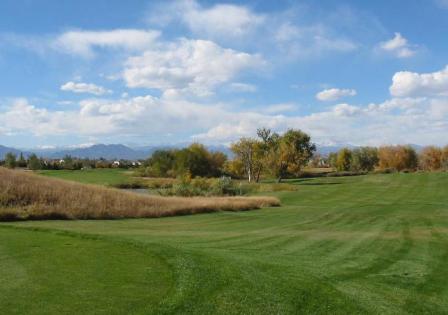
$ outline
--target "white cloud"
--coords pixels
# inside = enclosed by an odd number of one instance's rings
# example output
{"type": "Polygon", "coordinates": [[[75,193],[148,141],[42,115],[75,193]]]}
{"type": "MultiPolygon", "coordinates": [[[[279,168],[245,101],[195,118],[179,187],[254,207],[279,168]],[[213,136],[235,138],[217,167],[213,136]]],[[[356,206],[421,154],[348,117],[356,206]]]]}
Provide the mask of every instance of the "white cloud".
{"type": "Polygon", "coordinates": [[[257,86],[250,84],[238,82],[234,82],[229,85],[230,90],[236,92],[245,92],[252,93],[257,91],[257,86]]]}
{"type": "Polygon", "coordinates": [[[128,58],[123,75],[128,87],[135,88],[149,88],[158,89],[170,95],[186,92],[200,96],[210,95],[218,85],[228,82],[245,69],[262,67],[265,63],[260,56],[223,48],[211,41],[203,40],[192,40],[182,39],[176,42],[166,44],[161,49],[144,51],[144,55],[128,58]]]}
{"type": "Polygon", "coordinates": [[[313,141],[320,143],[342,143],[358,145],[377,145],[399,143],[436,144],[446,144],[446,132],[448,132],[448,111],[443,109],[448,103],[448,99],[435,103],[431,100],[423,99],[414,100],[404,99],[393,99],[381,104],[374,104],[364,107],[342,104],[336,105],[326,111],[300,116],[267,115],[249,112],[235,114],[218,123],[212,128],[203,133],[197,134],[194,139],[206,142],[230,142],[242,136],[254,136],[257,127],[265,126],[277,131],[282,131],[288,128],[299,128],[311,134],[313,141]]]}
{"type": "Polygon", "coordinates": [[[168,133],[180,141],[197,140],[209,143],[227,143],[243,136],[254,136],[257,128],[265,126],[276,131],[283,131],[289,128],[300,128],[312,135],[314,141],[321,143],[326,142],[376,145],[392,143],[445,144],[448,130],[448,98],[395,98],[379,104],[371,104],[367,106],[356,106],[348,104],[339,104],[320,112],[303,115],[283,115],[279,113],[287,107],[277,111],[232,111],[219,104],[207,106],[185,101],[144,96],[125,99],[87,99],[79,103],[79,109],[64,111],[52,111],[34,106],[24,99],[16,100],[0,113],[0,125],[4,134],[22,133],[37,136],[61,135],[83,137],[108,137],[112,135],[131,139],[147,137],[152,135],[161,142],[166,141],[168,133]]]}
{"type": "Polygon", "coordinates": [[[344,97],[353,96],[357,94],[356,90],[352,89],[344,89],[332,88],[330,89],[326,89],[316,94],[316,98],[321,101],[333,101],[338,100],[344,97]]]}
{"type": "Polygon", "coordinates": [[[246,7],[242,6],[226,4],[218,4],[208,8],[203,8],[194,1],[186,1],[191,5],[187,5],[187,10],[184,11],[183,19],[194,33],[199,34],[204,34],[212,39],[216,36],[234,37],[238,37],[248,33],[254,27],[262,23],[264,20],[263,16],[254,13],[246,7]]]}
{"type": "Polygon", "coordinates": [[[152,12],[150,18],[150,22],[161,25],[165,25],[172,22],[176,22],[180,21],[188,27],[194,34],[207,39],[221,40],[224,38],[236,38],[244,36],[251,32],[265,21],[265,17],[261,14],[257,14],[247,7],[242,5],[226,4],[218,4],[208,7],[204,7],[194,0],[181,0],[167,5],[165,4],[152,12]]]}
{"type": "Polygon", "coordinates": [[[318,57],[323,54],[332,52],[343,53],[354,51],[359,45],[352,40],[337,33],[332,21],[328,19],[304,23],[302,10],[297,10],[297,6],[290,6],[286,10],[267,13],[261,13],[245,5],[227,4],[217,4],[209,6],[202,6],[197,0],[181,0],[172,2],[164,2],[160,5],[152,7],[149,19],[150,23],[164,27],[171,24],[178,28],[184,24],[197,38],[208,39],[234,48],[249,47],[276,54],[275,58],[280,58],[277,54],[281,54],[282,62],[287,56],[287,59],[318,57]]]}
{"type": "Polygon", "coordinates": [[[60,89],[63,91],[70,91],[76,93],[87,93],[97,95],[97,96],[102,95],[109,93],[112,93],[112,91],[100,86],[94,85],[96,84],[77,82],[69,81],[61,86],[60,89]]]}
{"type": "Polygon", "coordinates": [[[23,98],[12,100],[12,104],[4,112],[0,113],[0,125],[10,133],[12,134],[24,132],[27,132],[37,136],[49,134],[59,134],[64,133],[65,128],[70,128],[70,124],[68,124],[67,116],[66,112],[61,111],[51,112],[43,108],[37,108],[29,103],[27,99],[23,98]]]}
{"type": "Polygon", "coordinates": [[[61,50],[68,53],[85,57],[92,57],[94,54],[94,48],[120,48],[133,51],[143,50],[154,45],[155,42],[160,35],[160,31],[150,30],[126,29],[114,29],[116,30],[98,31],[86,31],[82,30],[65,32],[60,35],[52,42],[52,46],[56,49],[61,50]]]}
{"type": "Polygon", "coordinates": [[[362,109],[356,106],[348,105],[350,104],[342,103],[344,104],[339,104],[334,106],[332,110],[335,115],[343,117],[348,117],[357,115],[361,113],[362,113],[362,109]]]}
{"type": "Polygon", "coordinates": [[[403,37],[400,33],[396,32],[394,37],[390,40],[380,43],[379,47],[384,51],[394,54],[396,57],[401,58],[406,58],[414,56],[417,52],[416,47],[409,44],[407,39],[403,37]]]}
{"type": "Polygon", "coordinates": [[[291,58],[310,57],[315,57],[326,53],[333,52],[344,53],[353,51],[357,49],[358,45],[351,40],[334,34],[326,27],[322,25],[300,26],[296,25],[291,22],[283,22],[275,29],[274,36],[274,40],[279,49],[291,58]]]}
{"type": "Polygon", "coordinates": [[[413,96],[448,96],[448,66],[443,69],[443,70],[431,73],[423,73],[421,74],[413,72],[405,71],[395,73],[392,80],[392,84],[390,88],[390,93],[394,96],[400,97],[413,96]]]}

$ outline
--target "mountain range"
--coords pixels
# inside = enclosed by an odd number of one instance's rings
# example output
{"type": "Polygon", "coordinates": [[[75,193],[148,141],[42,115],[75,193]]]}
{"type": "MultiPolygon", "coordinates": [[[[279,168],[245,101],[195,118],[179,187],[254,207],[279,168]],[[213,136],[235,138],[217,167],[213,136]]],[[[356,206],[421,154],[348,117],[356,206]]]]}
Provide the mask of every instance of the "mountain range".
{"type": "MultiPolygon", "coordinates": [[[[0,145],[0,159],[4,159],[5,155],[9,152],[18,155],[21,153],[26,157],[34,153],[39,156],[45,158],[57,159],[62,158],[67,155],[78,158],[84,158],[95,159],[104,158],[110,160],[120,159],[133,160],[146,159],[155,151],[161,149],[167,149],[182,148],[188,146],[188,144],[165,146],[155,146],[131,147],[121,144],[97,144],[79,148],[66,148],[44,149],[26,149],[22,150],[15,148],[8,147],[0,145]]],[[[317,152],[323,155],[327,155],[330,153],[339,151],[342,147],[356,148],[355,146],[347,145],[321,146],[317,145],[317,152]]],[[[233,155],[228,146],[220,145],[207,146],[207,148],[212,151],[222,151],[230,157],[233,155]]],[[[422,148],[422,146],[416,145],[410,145],[419,152],[422,148]]]]}
{"type": "MultiPolygon", "coordinates": [[[[120,159],[135,160],[145,159],[152,155],[154,151],[162,149],[170,149],[186,147],[188,145],[166,146],[146,146],[133,148],[120,144],[97,144],[86,147],[76,148],[35,149],[26,149],[22,150],[15,148],[8,147],[0,145],[0,159],[4,159],[5,155],[10,152],[16,155],[23,153],[25,158],[34,153],[40,157],[54,159],[59,159],[69,155],[73,157],[80,158],[96,159],[103,158],[110,160],[120,159]]],[[[221,151],[229,155],[231,155],[229,148],[225,146],[208,146],[207,149],[214,151],[221,151]]]]}

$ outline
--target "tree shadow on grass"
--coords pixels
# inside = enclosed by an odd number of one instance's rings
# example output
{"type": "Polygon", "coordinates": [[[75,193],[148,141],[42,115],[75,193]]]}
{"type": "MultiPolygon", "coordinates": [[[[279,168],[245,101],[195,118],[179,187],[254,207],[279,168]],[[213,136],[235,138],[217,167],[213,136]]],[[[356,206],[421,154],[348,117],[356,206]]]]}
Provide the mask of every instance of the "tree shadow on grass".
{"type": "Polygon", "coordinates": [[[314,178],[298,178],[296,179],[288,179],[282,182],[285,182],[283,183],[293,184],[297,184],[308,181],[313,181],[316,179],[314,178]]]}
{"type": "Polygon", "coordinates": [[[320,181],[316,181],[316,178],[300,178],[296,179],[290,179],[284,182],[286,183],[296,185],[306,185],[315,186],[334,185],[338,185],[343,183],[341,182],[330,182],[320,181]]]}
{"type": "Polygon", "coordinates": [[[339,185],[343,183],[339,182],[307,182],[305,183],[301,183],[302,187],[304,185],[316,186],[327,185],[339,185]]]}

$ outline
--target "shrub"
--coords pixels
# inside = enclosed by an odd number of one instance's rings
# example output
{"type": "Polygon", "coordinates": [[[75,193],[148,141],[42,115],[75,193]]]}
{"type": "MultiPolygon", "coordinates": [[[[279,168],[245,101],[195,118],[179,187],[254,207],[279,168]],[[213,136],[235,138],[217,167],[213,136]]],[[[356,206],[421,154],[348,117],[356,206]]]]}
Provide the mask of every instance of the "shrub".
{"type": "Polygon", "coordinates": [[[351,169],[352,161],[352,152],[348,148],[344,148],[339,151],[339,152],[337,156],[336,165],[337,170],[340,171],[348,171],[351,169]]]}
{"type": "Polygon", "coordinates": [[[378,154],[378,149],[371,147],[362,147],[352,150],[352,160],[351,171],[370,171],[374,170],[377,165],[379,161],[378,154]]]}
{"type": "Polygon", "coordinates": [[[179,178],[178,183],[174,184],[170,189],[162,190],[159,193],[163,195],[174,196],[182,196],[186,197],[199,196],[231,196],[242,195],[247,192],[239,186],[235,185],[235,182],[229,177],[224,177],[211,179],[199,177],[192,179],[187,176],[179,178]]]}
{"type": "Polygon", "coordinates": [[[399,145],[395,146],[390,146],[380,147],[378,151],[379,161],[379,165],[381,169],[393,169],[397,171],[410,170],[416,170],[418,163],[418,157],[416,151],[410,146],[406,146],[399,145]]]}
{"type": "Polygon", "coordinates": [[[231,196],[236,195],[241,195],[243,194],[241,189],[238,189],[230,177],[227,177],[223,176],[213,181],[212,185],[212,189],[213,195],[218,195],[220,196],[227,195],[231,196]]]}
{"type": "Polygon", "coordinates": [[[7,168],[14,169],[17,165],[17,159],[16,155],[10,152],[6,154],[5,159],[5,165],[7,168]]]}
{"type": "Polygon", "coordinates": [[[443,165],[443,153],[442,149],[433,146],[429,146],[424,148],[419,155],[419,165],[421,169],[429,171],[433,171],[442,169],[443,165]]]}

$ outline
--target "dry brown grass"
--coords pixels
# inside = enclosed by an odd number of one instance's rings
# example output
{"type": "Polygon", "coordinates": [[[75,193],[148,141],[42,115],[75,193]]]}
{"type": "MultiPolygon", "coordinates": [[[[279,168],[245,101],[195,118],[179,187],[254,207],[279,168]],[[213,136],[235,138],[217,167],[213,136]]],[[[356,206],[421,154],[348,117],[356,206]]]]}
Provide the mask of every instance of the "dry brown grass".
{"type": "Polygon", "coordinates": [[[279,205],[279,200],[273,197],[201,197],[193,198],[146,196],[122,191],[115,189],[69,182],[61,180],[41,177],[40,176],[19,171],[13,171],[0,167],[0,220],[77,219],[102,219],[158,217],[222,211],[241,211],[279,205]]]}

